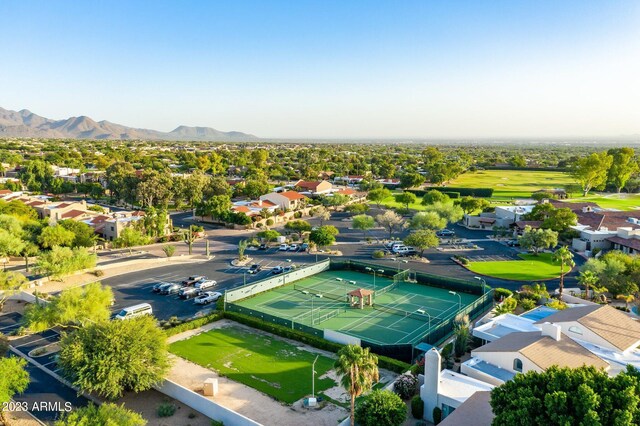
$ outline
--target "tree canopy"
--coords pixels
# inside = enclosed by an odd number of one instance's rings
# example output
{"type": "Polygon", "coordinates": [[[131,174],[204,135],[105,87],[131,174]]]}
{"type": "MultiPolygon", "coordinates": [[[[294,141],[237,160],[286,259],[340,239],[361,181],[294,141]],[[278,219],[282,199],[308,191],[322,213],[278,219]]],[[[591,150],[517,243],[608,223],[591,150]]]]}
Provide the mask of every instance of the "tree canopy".
{"type": "Polygon", "coordinates": [[[54,426],[144,426],[148,423],[141,415],[131,410],[125,408],[124,404],[118,405],[111,403],[104,403],[97,406],[91,403],[87,406],[78,408],[62,415],[61,419],[55,422],[54,426]]]}

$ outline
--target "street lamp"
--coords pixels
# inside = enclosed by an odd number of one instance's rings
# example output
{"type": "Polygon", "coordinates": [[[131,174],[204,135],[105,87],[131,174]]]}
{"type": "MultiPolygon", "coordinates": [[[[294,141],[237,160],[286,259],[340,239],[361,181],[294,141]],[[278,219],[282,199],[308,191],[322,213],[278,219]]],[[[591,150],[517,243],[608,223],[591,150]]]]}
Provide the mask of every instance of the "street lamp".
{"type": "Polygon", "coordinates": [[[486,280],[481,277],[477,276],[474,277],[474,278],[479,281],[480,281],[482,286],[482,290],[483,296],[485,296],[486,288],[486,280]]]}
{"type": "Polygon", "coordinates": [[[318,354],[312,364],[312,395],[311,397],[315,399],[315,376],[316,372],[315,369],[315,365],[319,357],[319,355],[318,354]]]}
{"type": "Polygon", "coordinates": [[[461,308],[461,298],[460,294],[457,294],[459,293],[453,291],[449,291],[449,295],[450,294],[458,296],[459,300],[459,308],[458,310],[462,309],[461,308]]]}
{"type": "Polygon", "coordinates": [[[365,267],[365,270],[372,272],[374,277],[373,284],[373,289],[375,293],[376,285],[376,272],[380,273],[384,273],[384,270],[381,269],[375,270],[370,267],[365,267]]]}

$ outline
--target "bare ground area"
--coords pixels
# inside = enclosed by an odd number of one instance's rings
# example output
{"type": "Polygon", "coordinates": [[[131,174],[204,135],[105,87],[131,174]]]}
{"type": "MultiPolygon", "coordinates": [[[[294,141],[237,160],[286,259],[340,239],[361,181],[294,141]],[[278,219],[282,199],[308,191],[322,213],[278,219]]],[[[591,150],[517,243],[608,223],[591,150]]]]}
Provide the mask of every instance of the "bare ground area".
{"type": "Polygon", "coordinates": [[[29,413],[25,412],[17,411],[12,412],[5,412],[4,414],[7,425],[14,426],[41,426],[41,423],[33,418],[29,413]]]}
{"type": "Polygon", "coordinates": [[[124,403],[125,407],[141,414],[148,421],[147,426],[211,426],[211,419],[174,399],[170,398],[158,391],[152,389],[144,392],[126,394],[115,403],[120,404],[124,403]],[[176,411],[172,416],[163,418],[158,416],[157,411],[158,407],[164,403],[170,403],[176,407],[176,411]]]}
{"type": "Polygon", "coordinates": [[[28,304],[23,301],[19,300],[14,300],[10,299],[5,302],[5,303],[2,308],[1,313],[3,314],[16,312],[20,314],[24,314],[24,310],[27,305],[28,304]]]}

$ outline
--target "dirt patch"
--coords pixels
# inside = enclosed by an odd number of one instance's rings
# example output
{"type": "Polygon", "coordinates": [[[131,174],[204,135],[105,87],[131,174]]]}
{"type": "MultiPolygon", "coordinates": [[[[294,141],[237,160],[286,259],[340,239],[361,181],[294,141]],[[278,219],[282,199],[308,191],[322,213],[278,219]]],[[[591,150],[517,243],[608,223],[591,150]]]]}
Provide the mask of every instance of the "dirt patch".
{"type": "Polygon", "coordinates": [[[11,300],[11,299],[6,301],[2,308],[1,312],[4,313],[9,313],[16,312],[23,315],[25,308],[29,304],[21,300],[11,300]]]}
{"type": "Polygon", "coordinates": [[[127,408],[141,414],[144,418],[148,420],[148,426],[211,426],[211,421],[208,417],[197,411],[155,390],[149,390],[144,392],[127,394],[115,402],[118,404],[124,403],[127,408]],[[172,403],[176,408],[175,414],[170,417],[161,418],[157,414],[157,408],[164,403],[172,403]]]}

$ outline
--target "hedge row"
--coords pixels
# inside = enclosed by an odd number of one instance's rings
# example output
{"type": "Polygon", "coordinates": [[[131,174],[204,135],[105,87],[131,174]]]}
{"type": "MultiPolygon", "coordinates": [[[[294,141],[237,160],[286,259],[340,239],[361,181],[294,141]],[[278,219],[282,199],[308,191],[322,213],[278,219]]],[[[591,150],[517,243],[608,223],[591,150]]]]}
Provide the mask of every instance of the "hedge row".
{"type": "MultiPolygon", "coordinates": [[[[338,352],[344,345],[329,341],[323,338],[317,337],[298,330],[293,330],[284,326],[267,322],[240,313],[225,311],[224,317],[252,327],[307,344],[316,348],[333,352],[338,352]]],[[[402,373],[410,369],[411,365],[404,362],[383,356],[377,355],[379,367],[398,373],[402,373]]]]}
{"type": "MultiPolygon", "coordinates": [[[[410,189],[406,192],[411,192],[418,196],[423,196],[430,190],[436,190],[449,195],[449,193],[458,193],[458,196],[491,197],[493,193],[493,188],[471,188],[449,187],[430,187],[426,190],[414,190],[410,189]]],[[[458,198],[454,196],[451,198],[458,198]]]]}
{"type": "Polygon", "coordinates": [[[203,326],[207,324],[224,318],[224,312],[220,311],[216,311],[210,314],[190,321],[184,322],[175,326],[168,328],[164,330],[165,334],[169,337],[182,332],[195,329],[203,326]]]}

